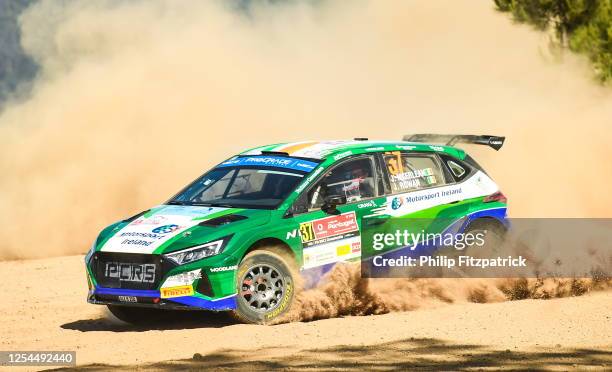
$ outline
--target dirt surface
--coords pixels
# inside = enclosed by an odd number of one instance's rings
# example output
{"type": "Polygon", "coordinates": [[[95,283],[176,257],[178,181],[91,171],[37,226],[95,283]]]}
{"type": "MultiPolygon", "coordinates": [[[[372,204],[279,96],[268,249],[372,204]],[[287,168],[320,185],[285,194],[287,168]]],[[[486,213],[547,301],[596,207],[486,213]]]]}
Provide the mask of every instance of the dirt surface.
{"type": "Polygon", "coordinates": [[[314,366],[325,368],[406,367],[440,368],[445,369],[520,366],[539,368],[555,366],[560,369],[589,367],[603,369],[612,365],[612,291],[596,292],[580,297],[550,300],[528,300],[487,304],[454,304],[428,309],[373,316],[336,318],[303,323],[293,323],[274,326],[257,326],[237,324],[224,314],[187,312],[173,321],[141,328],[126,325],[114,319],[100,306],[85,303],[86,285],[81,255],[37,260],[0,262],[0,287],[6,298],[0,303],[2,337],[0,350],[76,350],[78,365],[94,369],[117,365],[131,368],[135,365],[162,369],[179,366],[268,369],[272,367],[303,368],[314,366]]]}

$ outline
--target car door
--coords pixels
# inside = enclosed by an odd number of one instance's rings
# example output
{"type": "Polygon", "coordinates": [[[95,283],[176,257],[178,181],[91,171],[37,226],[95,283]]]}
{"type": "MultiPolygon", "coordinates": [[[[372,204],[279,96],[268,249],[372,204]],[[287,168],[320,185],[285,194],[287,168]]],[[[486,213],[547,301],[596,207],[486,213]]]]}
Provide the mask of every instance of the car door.
{"type": "Polygon", "coordinates": [[[461,203],[461,193],[456,190],[455,182],[450,178],[437,155],[433,153],[394,151],[383,154],[386,174],[390,185],[391,210],[394,216],[406,216],[426,218],[455,218],[463,216],[467,211],[467,207],[461,203]]]}
{"type": "MultiPolygon", "coordinates": [[[[461,198],[461,189],[447,173],[439,158],[435,153],[419,152],[394,151],[383,153],[383,162],[389,187],[388,201],[384,214],[395,218],[390,222],[372,232],[386,234],[406,231],[416,234],[440,233],[455,225],[456,221],[462,219],[468,213],[468,206],[461,198]]],[[[383,249],[390,250],[403,246],[395,244],[383,249]]]]}
{"type": "Polygon", "coordinates": [[[370,155],[361,155],[344,159],[330,168],[319,180],[301,194],[294,204],[293,211],[302,211],[294,214],[293,218],[298,230],[303,250],[302,254],[303,260],[302,268],[306,270],[318,268],[325,270],[337,262],[357,260],[361,257],[361,237],[360,222],[362,217],[372,213],[372,210],[384,204],[385,199],[374,157],[370,155]],[[346,198],[346,204],[337,206],[334,210],[324,210],[325,199],[333,196],[346,198]]]}

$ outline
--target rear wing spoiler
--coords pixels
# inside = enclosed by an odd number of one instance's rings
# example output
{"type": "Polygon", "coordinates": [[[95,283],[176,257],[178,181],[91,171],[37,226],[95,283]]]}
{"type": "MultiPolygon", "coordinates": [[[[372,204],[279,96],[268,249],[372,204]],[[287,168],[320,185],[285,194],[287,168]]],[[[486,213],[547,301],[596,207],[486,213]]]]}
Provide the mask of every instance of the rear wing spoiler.
{"type": "Polygon", "coordinates": [[[501,136],[481,135],[466,135],[444,134],[413,134],[403,136],[403,141],[412,142],[422,142],[443,143],[448,146],[452,146],[458,143],[462,143],[484,145],[486,145],[498,151],[503,145],[506,138],[501,136]]]}

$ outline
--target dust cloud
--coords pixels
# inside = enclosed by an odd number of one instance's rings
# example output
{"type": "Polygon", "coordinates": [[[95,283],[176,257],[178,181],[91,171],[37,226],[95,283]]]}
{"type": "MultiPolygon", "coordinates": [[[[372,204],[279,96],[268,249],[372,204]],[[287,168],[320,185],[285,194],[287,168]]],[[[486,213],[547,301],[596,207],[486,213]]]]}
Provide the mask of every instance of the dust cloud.
{"type": "Polygon", "coordinates": [[[612,100],[609,92],[593,83],[587,62],[568,54],[560,58],[547,52],[545,35],[512,23],[505,15],[496,13],[489,1],[389,1],[259,2],[233,7],[228,2],[120,1],[42,1],[32,5],[21,18],[24,47],[42,67],[30,97],[10,105],[0,116],[0,260],[84,253],[101,227],[161,202],[212,165],[248,147],[282,141],[363,137],[399,140],[403,134],[419,132],[485,133],[508,136],[507,145],[498,154],[489,149],[473,149],[474,153],[496,179],[509,198],[513,217],[568,216],[609,217],[612,197],[609,191],[612,100]]]}
{"type": "Polygon", "coordinates": [[[361,268],[359,264],[338,264],[324,276],[322,281],[314,288],[299,292],[289,312],[276,322],[280,323],[294,321],[307,321],[352,315],[356,316],[383,314],[393,312],[432,308],[450,304],[471,303],[487,303],[527,299],[548,299],[582,295],[595,290],[607,290],[612,288],[612,279],[603,276],[588,278],[518,278],[514,279],[496,278],[439,278],[425,279],[421,278],[383,279],[379,278],[374,280],[361,277],[361,268]]]}

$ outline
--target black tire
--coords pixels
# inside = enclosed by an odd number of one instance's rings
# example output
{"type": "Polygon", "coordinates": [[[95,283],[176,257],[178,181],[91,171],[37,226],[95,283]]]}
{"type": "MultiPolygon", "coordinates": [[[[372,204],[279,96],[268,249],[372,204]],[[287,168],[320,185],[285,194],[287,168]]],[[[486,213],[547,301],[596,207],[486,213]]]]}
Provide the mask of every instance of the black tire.
{"type": "Polygon", "coordinates": [[[237,308],[232,313],[240,322],[255,324],[269,324],[276,321],[289,311],[293,302],[295,291],[295,269],[291,257],[275,247],[254,250],[246,255],[238,267],[236,279],[237,301],[237,308]]]}
{"type": "Polygon", "coordinates": [[[164,320],[165,310],[154,309],[150,308],[138,307],[115,305],[107,305],[108,310],[117,318],[124,322],[135,325],[142,325],[154,323],[164,320]]]}
{"type": "Polygon", "coordinates": [[[465,233],[477,234],[480,233],[484,234],[484,244],[480,247],[472,247],[471,251],[475,248],[484,248],[485,254],[490,255],[490,253],[499,253],[505,238],[506,232],[506,228],[496,220],[488,218],[484,218],[480,219],[476,219],[466,228],[465,233]]]}

